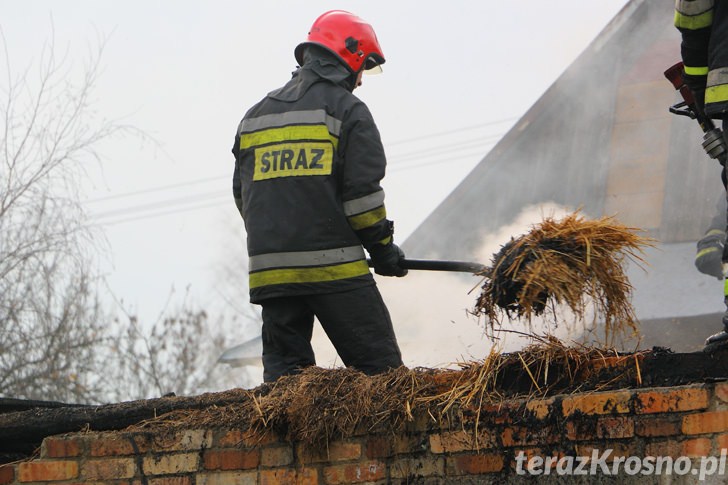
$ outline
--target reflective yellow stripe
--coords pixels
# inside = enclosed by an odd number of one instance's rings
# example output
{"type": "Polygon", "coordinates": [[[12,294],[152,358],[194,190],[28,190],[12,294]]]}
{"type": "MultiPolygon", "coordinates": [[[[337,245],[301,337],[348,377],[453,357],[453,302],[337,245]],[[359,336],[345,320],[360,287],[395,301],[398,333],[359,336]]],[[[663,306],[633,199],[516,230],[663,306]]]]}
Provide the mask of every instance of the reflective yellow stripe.
{"type": "Polygon", "coordinates": [[[725,278],[724,283],[724,296],[727,296],[728,298],[728,278],[725,278]]]}
{"type": "Polygon", "coordinates": [[[304,176],[318,176],[331,174],[333,165],[333,148],[330,142],[299,142],[295,143],[281,143],[255,148],[254,153],[254,171],[253,180],[258,181],[281,177],[304,176]]]}
{"type": "Polygon", "coordinates": [[[706,88],[705,97],[705,104],[727,102],[728,100],[728,84],[722,84],[724,85],[712,86],[706,88]]]}
{"type": "Polygon", "coordinates": [[[686,74],[695,76],[706,75],[708,74],[708,66],[706,66],[696,67],[684,66],[684,70],[686,74]]]}
{"type": "Polygon", "coordinates": [[[387,238],[383,239],[380,241],[378,241],[378,243],[384,246],[385,246],[391,242],[392,240],[392,236],[388,236],[387,238]]]}
{"type": "Polygon", "coordinates": [[[690,30],[695,30],[710,27],[713,22],[713,11],[711,10],[701,14],[692,16],[684,15],[677,11],[675,11],[674,22],[675,27],[690,30]]]}
{"type": "Polygon", "coordinates": [[[710,253],[717,252],[719,251],[719,249],[715,247],[710,247],[699,251],[696,255],[696,259],[698,259],[710,253]]]}
{"type": "Polygon", "coordinates": [[[285,127],[273,128],[251,133],[243,134],[240,139],[240,149],[246,149],[255,146],[272,143],[287,142],[301,140],[317,140],[322,141],[327,140],[331,142],[335,148],[338,146],[338,138],[330,133],[328,129],[325,125],[294,125],[285,127]]]}
{"type": "Polygon", "coordinates": [[[276,269],[257,272],[249,274],[249,284],[250,288],[256,288],[269,285],[293,283],[304,283],[327,282],[360,276],[364,275],[369,273],[368,265],[364,259],[358,261],[336,265],[313,268],[300,268],[276,269]]]}
{"type": "Polygon", "coordinates": [[[354,230],[359,230],[373,225],[386,218],[386,210],[384,206],[377,208],[377,209],[354,216],[348,218],[349,223],[354,230]]]}

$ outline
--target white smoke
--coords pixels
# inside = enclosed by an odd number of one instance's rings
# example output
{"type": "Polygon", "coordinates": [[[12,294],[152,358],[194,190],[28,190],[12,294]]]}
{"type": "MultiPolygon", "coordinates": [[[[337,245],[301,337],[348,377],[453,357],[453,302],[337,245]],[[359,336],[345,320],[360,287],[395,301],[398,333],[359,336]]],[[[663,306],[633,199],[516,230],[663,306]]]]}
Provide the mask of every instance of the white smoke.
{"type": "MultiPolygon", "coordinates": [[[[410,368],[419,366],[441,368],[456,367],[458,362],[480,360],[486,357],[494,344],[485,335],[485,322],[469,313],[474,307],[482,284],[481,278],[464,273],[452,273],[428,271],[410,271],[405,278],[390,278],[376,277],[378,286],[389,309],[405,363],[410,368]]],[[[489,265],[493,254],[512,238],[528,232],[534,224],[540,223],[545,217],[560,218],[574,210],[552,203],[545,203],[524,208],[514,222],[493,233],[482,235],[482,244],[473,257],[474,262],[489,265]]],[[[313,339],[318,365],[329,367],[341,365],[331,344],[317,323],[313,339]]],[[[519,334],[502,332],[497,343],[501,351],[515,351],[532,342],[519,334]]],[[[530,325],[524,322],[504,322],[503,327],[517,332],[556,333],[542,321],[533,320],[530,325]]],[[[568,337],[567,329],[562,326],[555,335],[561,338],[568,337]]],[[[467,255],[451,254],[447,259],[458,260],[469,259],[467,255]]],[[[407,255],[413,259],[419,259],[422,255],[407,255]]]]}

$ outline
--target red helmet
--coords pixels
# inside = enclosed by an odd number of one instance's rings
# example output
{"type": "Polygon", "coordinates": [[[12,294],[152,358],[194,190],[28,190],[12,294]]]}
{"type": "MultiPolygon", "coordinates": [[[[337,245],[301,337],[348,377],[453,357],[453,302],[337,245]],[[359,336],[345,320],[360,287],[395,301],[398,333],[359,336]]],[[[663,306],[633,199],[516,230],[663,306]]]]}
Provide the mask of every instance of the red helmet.
{"type": "Polygon", "coordinates": [[[348,12],[340,10],[333,10],[323,14],[316,19],[311,28],[306,41],[298,45],[295,49],[294,54],[299,65],[303,65],[303,55],[304,47],[308,44],[314,44],[322,46],[335,54],[355,73],[363,69],[371,69],[386,62],[372,26],[357,16],[348,12]]]}

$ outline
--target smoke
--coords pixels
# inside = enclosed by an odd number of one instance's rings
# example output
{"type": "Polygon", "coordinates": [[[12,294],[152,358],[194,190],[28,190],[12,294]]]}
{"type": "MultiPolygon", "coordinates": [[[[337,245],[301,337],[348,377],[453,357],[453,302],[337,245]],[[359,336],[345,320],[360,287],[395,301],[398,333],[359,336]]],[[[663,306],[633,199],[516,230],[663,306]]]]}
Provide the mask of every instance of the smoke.
{"type": "MultiPolygon", "coordinates": [[[[408,367],[455,368],[459,362],[481,360],[487,356],[494,344],[502,351],[515,351],[532,341],[519,334],[506,332],[498,335],[499,339],[495,344],[485,336],[486,322],[468,312],[474,308],[483,280],[479,277],[467,274],[424,271],[410,271],[405,278],[385,278],[376,276],[377,284],[389,309],[402,353],[404,362],[408,367]]],[[[481,264],[490,265],[492,257],[512,237],[517,237],[527,232],[546,217],[560,218],[574,210],[552,203],[546,203],[524,208],[512,223],[491,234],[481,235],[482,243],[474,255],[454,254],[446,256],[453,260],[472,260],[481,264]]],[[[332,346],[318,324],[314,332],[313,344],[316,352],[318,365],[329,367],[341,365],[332,346]]],[[[544,321],[534,319],[530,324],[518,321],[505,323],[504,327],[517,332],[555,333],[544,321]]],[[[565,338],[569,336],[568,330],[561,326],[556,336],[565,338]]],[[[422,255],[408,255],[415,260],[422,255]]]]}

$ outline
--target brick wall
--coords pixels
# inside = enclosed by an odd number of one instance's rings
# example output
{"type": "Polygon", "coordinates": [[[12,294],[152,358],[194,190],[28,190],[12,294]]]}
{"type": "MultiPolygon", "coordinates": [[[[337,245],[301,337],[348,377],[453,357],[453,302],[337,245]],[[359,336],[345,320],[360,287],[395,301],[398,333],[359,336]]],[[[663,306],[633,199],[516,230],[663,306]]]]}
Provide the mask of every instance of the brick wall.
{"type": "MultiPolygon", "coordinates": [[[[512,400],[480,410],[457,410],[447,422],[434,422],[430,416],[418,416],[396,433],[390,430],[358,435],[332,442],[324,450],[279,440],[274,434],[261,437],[240,429],[199,429],[79,433],[45,438],[37,459],[0,466],[0,485],[53,483],[62,484],[92,484],[211,485],[257,483],[263,484],[422,483],[520,483],[517,457],[554,457],[550,464],[538,468],[542,483],[585,483],[583,477],[557,476],[556,458],[591,455],[608,449],[612,450],[606,461],[610,466],[631,456],[688,457],[696,463],[704,456],[720,456],[722,448],[728,448],[728,382],[675,387],[609,391],[555,396],[536,400],[512,400]]],[[[645,476],[626,474],[622,468],[618,483],[645,483],[645,476]]],[[[670,483],[692,483],[697,479],[690,474],[670,477],[670,483]]],[[[712,475],[713,481],[726,478],[712,475]]]]}

